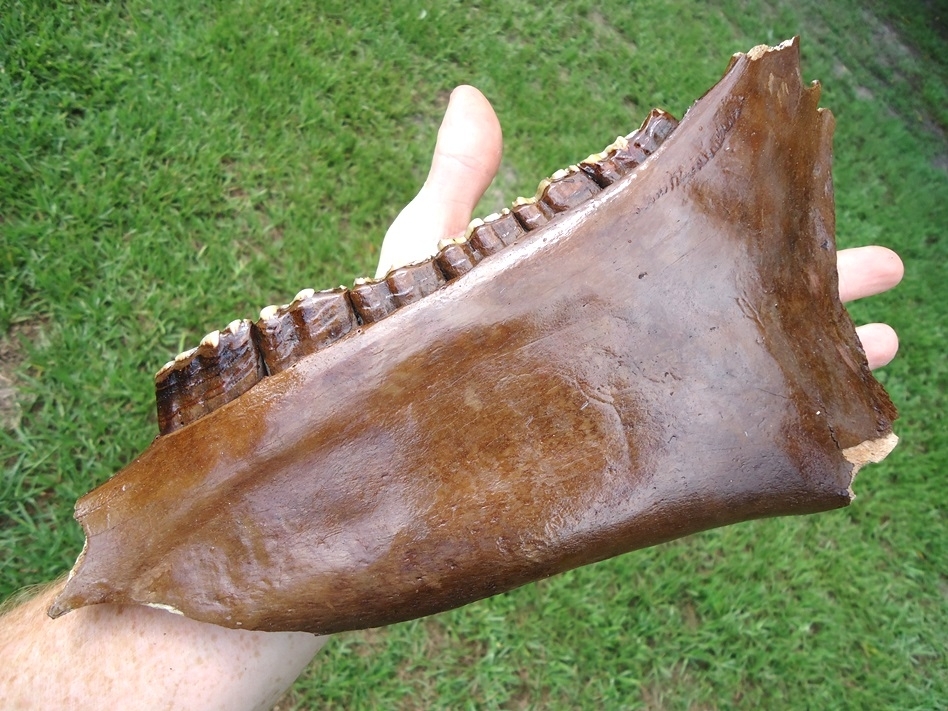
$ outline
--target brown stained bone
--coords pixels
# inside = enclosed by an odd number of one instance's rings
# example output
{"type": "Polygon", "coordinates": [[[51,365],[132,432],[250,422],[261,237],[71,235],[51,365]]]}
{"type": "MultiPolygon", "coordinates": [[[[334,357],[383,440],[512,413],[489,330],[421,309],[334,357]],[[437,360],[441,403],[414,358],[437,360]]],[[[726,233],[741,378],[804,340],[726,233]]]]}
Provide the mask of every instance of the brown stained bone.
{"type": "Polygon", "coordinates": [[[700,100],[651,159],[583,204],[565,212],[435,292],[261,382],[243,397],[156,442],[122,472],[77,503],[76,514],[86,533],[86,547],[51,616],[91,603],[140,603],[172,609],[196,619],[246,629],[328,632],[381,625],[442,611],[584,564],[713,527],[760,517],[817,512],[849,504],[854,473],[863,463],[880,459],[894,446],[894,407],[872,375],[837,290],[831,169],[832,114],[818,109],[819,88],[801,83],[798,43],[736,55],[723,79],[700,100]]]}
{"type": "Polygon", "coordinates": [[[169,433],[215,410],[245,393],[264,376],[263,363],[253,342],[250,321],[233,321],[222,331],[209,333],[197,348],[182,354],[164,366],[155,376],[159,429],[162,434],[169,433]]]}

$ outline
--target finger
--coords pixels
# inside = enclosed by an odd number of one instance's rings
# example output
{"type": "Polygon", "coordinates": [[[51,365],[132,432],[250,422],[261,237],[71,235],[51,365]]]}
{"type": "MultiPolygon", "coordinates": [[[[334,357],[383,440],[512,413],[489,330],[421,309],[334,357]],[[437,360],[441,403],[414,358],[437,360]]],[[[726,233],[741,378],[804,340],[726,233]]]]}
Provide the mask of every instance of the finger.
{"type": "Polygon", "coordinates": [[[470,221],[472,211],[490,184],[499,167],[502,150],[502,134],[498,119],[487,99],[475,87],[459,86],[453,91],[440,128],[429,174],[419,193],[399,215],[389,229],[383,241],[377,275],[382,276],[395,267],[425,259],[436,253],[439,240],[462,234],[470,221]]]}
{"type": "Polygon", "coordinates": [[[876,246],[869,246],[838,251],[837,262],[840,298],[845,302],[880,293],[892,288],[901,281],[904,271],[902,261],[896,253],[884,247],[876,246]]]}
{"type": "Polygon", "coordinates": [[[451,206],[445,213],[444,236],[455,236],[466,229],[472,211],[490,184],[499,167],[502,151],[502,135],[499,122],[489,102],[475,87],[459,86],[452,93],[451,100],[439,133],[431,168],[424,187],[434,202],[451,206]]]}
{"type": "Polygon", "coordinates": [[[888,324],[876,323],[862,325],[856,329],[857,333],[867,357],[870,369],[879,368],[889,363],[896,355],[898,348],[898,338],[896,333],[888,324]]]}

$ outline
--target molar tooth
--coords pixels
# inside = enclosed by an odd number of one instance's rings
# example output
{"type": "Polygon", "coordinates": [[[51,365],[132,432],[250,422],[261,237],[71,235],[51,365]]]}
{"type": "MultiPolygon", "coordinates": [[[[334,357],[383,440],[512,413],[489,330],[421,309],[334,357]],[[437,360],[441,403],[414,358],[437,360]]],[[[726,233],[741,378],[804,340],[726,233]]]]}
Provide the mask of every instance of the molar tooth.
{"type": "Polygon", "coordinates": [[[509,208],[504,208],[496,217],[492,216],[490,223],[491,226],[507,247],[526,233],[520,223],[509,208]]]}
{"type": "Polygon", "coordinates": [[[237,320],[228,325],[224,331],[213,331],[205,336],[198,347],[180,354],[156,374],[155,380],[160,434],[165,435],[194,421],[240,396],[263,377],[263,363],[252,338],[249,321],[237,320]]]}
{"type": "Polygon", "coordinates": [[[614,143],[603,151],[603,157],[595,160],[593,155],[579,166],[601,187],[606,187],[634,171],[650,154],[655,152],[664,141],[674,130],[678,124],[677,120],[669,114],[659,109],[653,109],[646,118],[641,127],[624,137],[618,137],[614,143]]]}
{"type": "Polygon", "coordinates": [[[437,247],[439,251],[450,245],[461,244],[465,243],[468,239],[466,237],[460,236],[462,237],[446,238],[439,240],[437,247]]]}
{"type": "Polygon", "coordinates": [[[599,161],[582,165],[583,170],[601,187],[606,187],[629,174],[646,159],[648,154],[641,149],[635,142],[638,131],[633,131],[628,137],[614,143],[615,148],[599,161]]]}
{"type": "Polygon", "coordinates": [[[511,211],[522,226],[527,232],[538,228],[549,222],[553,215],[553,211],[544,203],[540,201],[535,197],[529,198],[518,197],[514,202],[511,211]]]}
{"type": "Polygon", "coordinates": [[[628,140],[623,136],[618,136],[615,141],[600,152],[590,156],[579,164],[579,168],[587,174],[601,187],[607,187],[623,176],[624,173],[619,170],[614,163],[614,157],[618,151],[624,151],[628,149],[628,140]]]}
{"type": "Polygon", "coordinates": [[[477,218],[473,218],[469,223],[464,233],[464,239],[468,240],[471,236],[474,231],[479,227],[484,224],[484,220],[477,218]]]}
{"type": "Polygon", "coordinates": [[[175,360],[170,360],[163,365],[155,375],[156,380],[161,377],[163,377],[172,369],[173,369],[177,361],[175,360]]]}
{"type": "Polygon", "coordinates": [[[608,153],[608,149],[605,149],[601,152],[590,154],[587,158],[580,162],[580,165],[595,163],[605,158],[608,153]]]}
{"type": "Polygon", "coordinates": [[[605,156],[595,161],[583,162],[582,169],[600,186],[604,188],[614,183],[623,176],[613,165],[612,156],[605,156]]]}
{"type": "Polygon", "coordinates": [[[470,271],[473,267],[483,257],[467,241],[461,240],[447,242],[439,251],[435,258],[435,263],[448,281],[453,280],[470,271]]]}
{"type": "Polygon", "coordinates": [[[194,347],[175,356],[173,363],[179,364],[188,360],[194,355],[198,348],[194,347]]]}
{"type": "Polygon", "coordinates": [[[419,300],[435,291],[445,283],[445,278],[434,263],[433,258],[420,263],[392,270],[385,278],[391,291],[396,307],[402,307],[419,300]]]}
{"type": "Polygon", "coordinates": [[[636,134],[635,144],[647,155],[655,152],[664,141],[674,130],[678,124],[677,120],[669,114],[659,109],[653,109],[649,114],[636,134]]]}
{"type": "Polygon", "coordinates": [[[253,326],[254,337],[261,352],[268,371],[271,375],[287,369],[304,357],[326,347],[351,331],[356,325],[356,318],[349,300],[349,292],[344,286],[336,289],[317,292],[312,289],[305,289],[299,292],[290,304],[261,312],[261,317],[253,326]]]}
{"type": "Polygon", "coordinates": [[[619,150],[623,150],[628,148],[628,141],[626,137],[620,135],[609,146],[604,149],[603,154],[607,154],[614,151],[619,150]]]}
{"type": "Polygon", "coordinates": [[[567,170],[557,172],[541,193],[539,193],[541,202],[546,204],[555,212],[559,213],[582,204],[602,190],[591,177],[577,168],[575,172],[567,170]],[[561,173],[561,177],[555,177],[561,173]]]}
{"type": "Polygon", "coordinates": [[[526,232],[510,210],[505,208],[501,213],[496,213],[485,218],[482,225],[475,229],[470,241],[473,247],[483,255],[492,254],[513,243],[526,232]]]}
{"type": "Polygon", "coordinates": [[[299,342],[299,335],[292,317],[288,313],[289,304],[281,306],[270,306],[262,310],[259,318],[253,325],[254,338],[263,358],[268,374],[272,375],[285,369],[295,361],[293,357],[299,342]]]}
{"type": "Polygon", "coordinates": [[[363,323],[367,324],[380,320],[394,311],[396,307],[389,285],[385,280],[373,280],[361,278],[355,280],[355,284],[350,293],[353,308],[363,323]]]}
{"type": "Polygon", "coordinates": [[[482,221],[477,221],[481,223],[470,233],[469,240],[472,247],[482,256],[487,256],[498,252],[503,249],[504,244],[489,224],[486,224],[482,221]]]}
{"type": "Polygon", "coordinates": [[[350,300],[350,291],[341,285],[335,289],[317,292],[300,303],[293,311],[301,332],[301,341],[312,343],[314,350],[323,348],[347,334],[358,325],[350,300]]]}

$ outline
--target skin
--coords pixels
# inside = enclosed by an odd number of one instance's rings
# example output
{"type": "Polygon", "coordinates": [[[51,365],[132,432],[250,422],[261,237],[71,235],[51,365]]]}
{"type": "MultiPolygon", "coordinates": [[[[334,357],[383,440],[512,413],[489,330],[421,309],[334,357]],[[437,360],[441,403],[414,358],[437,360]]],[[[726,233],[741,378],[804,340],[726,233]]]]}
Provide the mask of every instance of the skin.
{"type": "MultiPolygon", "coordinates": [[[[83,608],[54,621],[48,618],[45,611],[62,586],[60,581],[29,601],[13,608],[0,621],[0,683],[6,708],[245,709],[270,709],[327,640],[304,633],[267,633],[225,629],[150,608],[135,606],[101,605],[83,608]]],[[[427,258],[436,252],[438,240],[462,234],[477,203],[499,168],[502,143],[500,124],[489,102],[474,87],[462,86],[454,90],[440,130],[429,175],[423,187],[390,227],[382,247],[378,274],[383,275],[391,268],[427,258]]],[[[871,246],[838,252],[840,295],[845,302],[884,292],[899,283],[904,269],[898,255],[883,247],[871,246]]],[[[895,356],[899,344],[894,330],[885,324],[867,324],[857,329],[872,369],[883,366],[895,356]]]]}

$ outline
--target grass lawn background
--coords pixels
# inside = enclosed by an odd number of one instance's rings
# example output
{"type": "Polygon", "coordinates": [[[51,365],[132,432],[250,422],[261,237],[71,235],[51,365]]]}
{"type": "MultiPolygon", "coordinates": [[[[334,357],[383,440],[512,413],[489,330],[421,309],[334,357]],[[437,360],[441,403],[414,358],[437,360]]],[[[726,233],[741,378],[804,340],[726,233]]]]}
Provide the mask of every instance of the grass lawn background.
{"type": "Polygon", "coordinates": [[[828,0],[522,3],[240,2],[0,2],[0,588],[0,598],[70,568],[83,539],[71,516],[73,500],[133,458],[156,434],[151,375],[169,358],[235,317],[254,317],[262,305],[285,302],[302,287],[326,288],[372,272],[385,228],[422,182],[448,92],[458,83],[473,83],[493,101],[505,130],[504,166],[477,214],[485,214],[534,189],[539,179],[605,145],[658,105],[679,115],[719,78],[731,53],[801,34],[804,78],[823,80],[823,101],[836,114],[835,173],[839,246],[880,243],[897,249],[907,264],[906,280],[895,292],[851,307],[856,321],[888,321],[901,333],[902,353],[878,375],[903,413],[895,429],[903,441],[886,462],[861,472],[851,508],[814,517],[760,521],[705,533],[576,571],[430,619],[336,637],[281,703],[280,708],[364,708],[931,709],[948,707],[948,574],[946,389],[948,168],[948,9],[943,2],[828,0]]]}

